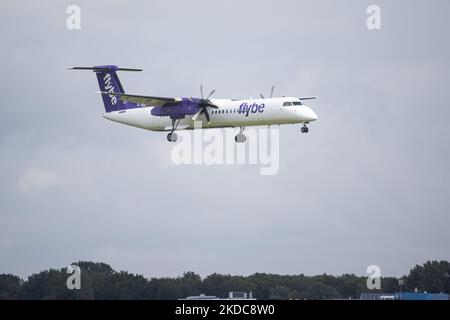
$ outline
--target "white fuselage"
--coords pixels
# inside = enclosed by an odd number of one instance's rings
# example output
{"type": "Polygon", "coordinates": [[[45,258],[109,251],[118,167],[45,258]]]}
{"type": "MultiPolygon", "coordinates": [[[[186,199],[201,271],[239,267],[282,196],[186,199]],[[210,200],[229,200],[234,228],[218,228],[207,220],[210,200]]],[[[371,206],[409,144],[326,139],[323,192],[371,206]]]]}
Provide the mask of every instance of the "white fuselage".
{"type": "MultiPolygon", "coordinates": [[[[251,99],[236,100],[226,99],[211,99],[211,102],[218,107],[218,109],[208,108],[210,119],[209,125],[203,113],[198,117],[197,121],[201,121],[202,128],[215,128],[238,127],[273,125],[307,123],[317,120],[317,114],[310,108],[300,103],[299,98],[293,97],[283,97],[279,98],[251,99]],[[297,105],[293,105],[294,101],[297,105]]],[[[151,114],[152,106],[111,112],[103,114],[103,117],[109,120],[153,131],[172,131],[172,119],[168,116],[155,116],[151,114]]],[[[191,116],[187,116],[181,119],[176,130],[185,130],[194,129],[194,121],[191,116]]]]}

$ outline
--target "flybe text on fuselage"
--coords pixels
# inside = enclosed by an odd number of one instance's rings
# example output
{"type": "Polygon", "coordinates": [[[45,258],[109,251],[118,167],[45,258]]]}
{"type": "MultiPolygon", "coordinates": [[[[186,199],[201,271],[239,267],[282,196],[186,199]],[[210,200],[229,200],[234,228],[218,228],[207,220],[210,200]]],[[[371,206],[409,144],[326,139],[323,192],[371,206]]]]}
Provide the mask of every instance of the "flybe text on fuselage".
{"type": "Polygon", "coordinates": [[[248,117],[250,113],[260,113],[264,112],[265,106],[265,104],[264,103],[258,104],[259,103],[248,104],[246,101],[239,106],[239,113],[242,114],[242,113],[245,114],[246,117],[248,117]]]}

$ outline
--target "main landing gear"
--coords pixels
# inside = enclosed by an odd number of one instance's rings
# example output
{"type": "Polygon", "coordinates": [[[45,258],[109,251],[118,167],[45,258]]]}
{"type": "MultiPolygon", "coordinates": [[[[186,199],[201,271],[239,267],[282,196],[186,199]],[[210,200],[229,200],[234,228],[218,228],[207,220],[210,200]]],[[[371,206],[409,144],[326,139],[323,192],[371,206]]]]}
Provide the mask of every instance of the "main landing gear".
{"type": "Polygon", "coordinates": [[[307,124],[304,124],[301,129],[301,132],[304,133],[308,133],[309,132],[309,128],[305,125],[307,124]]]}
{"type": "Polygon", "coordinates": [[[246,137],[243,133],[245,129],[245,127],[240,127],[240,131],[239,131],[238,135],[235,136],[235,139],[236,143],[244,143],[246,141],[246,137]]]}
{"type": "Polygon", "coordinates": [[[168,141],[171,142],[176,142],[178,138],[178,135],[176,133],[172,132],[170,132],[167,136],[168,141]]]}
{"type": "Polygon", "coordinates": [[[175,132],[180,121],[180,119],[172,119],[172,128],[171,132],[167,135],[167,140],[170,142],[176,142],[178,138],[177,134],[175,132]]]}

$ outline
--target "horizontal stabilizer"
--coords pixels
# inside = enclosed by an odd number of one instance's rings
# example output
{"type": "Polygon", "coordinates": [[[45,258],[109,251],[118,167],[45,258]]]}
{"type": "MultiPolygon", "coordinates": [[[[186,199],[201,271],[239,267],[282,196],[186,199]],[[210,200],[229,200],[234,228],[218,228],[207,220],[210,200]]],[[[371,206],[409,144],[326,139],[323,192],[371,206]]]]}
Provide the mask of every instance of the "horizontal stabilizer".
{"type": "Polygon", "coordinates": [[[66,69],[71,70],[91,70],[95,72],[122,71],[137,71],[135,72],[143,71],[142,69],[130,68],[123,68],[110,65],[112,66],[108,66],[88,67],[83,67],[79,66],[69,67],[66,69]]]}

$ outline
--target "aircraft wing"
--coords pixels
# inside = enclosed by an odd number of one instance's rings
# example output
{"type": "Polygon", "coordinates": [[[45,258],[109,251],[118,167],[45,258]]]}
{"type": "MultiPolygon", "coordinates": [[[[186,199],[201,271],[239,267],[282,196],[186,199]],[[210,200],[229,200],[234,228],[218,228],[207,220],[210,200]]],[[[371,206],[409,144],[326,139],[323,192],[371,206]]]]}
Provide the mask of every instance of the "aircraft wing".
{"type": "Polygon", "coordinates": [[[122,93],[106,92],[101,92],[99,93],[104,94],[113,95],[119,97],[120,100],[126,102],[130,102],[138,104],[142,104],[146,106],[162,106],[168,103],[170,103],[179,102],[183,100],[181,98],[163,97],[150,96],[136,95],[122,93]]]}

